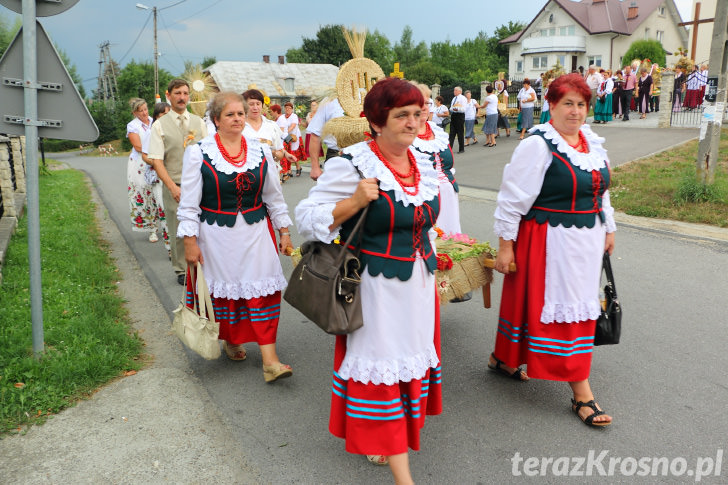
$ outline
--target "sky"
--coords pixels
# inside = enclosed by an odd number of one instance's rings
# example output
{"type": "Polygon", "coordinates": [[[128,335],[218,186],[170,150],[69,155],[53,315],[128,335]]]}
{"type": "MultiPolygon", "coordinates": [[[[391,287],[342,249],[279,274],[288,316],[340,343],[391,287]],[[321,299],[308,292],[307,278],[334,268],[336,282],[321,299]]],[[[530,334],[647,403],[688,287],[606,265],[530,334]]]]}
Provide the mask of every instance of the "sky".
{"type": "MultiPolygon", "coordinates": [[[[261,61],[263,55],[270,55],[273,63],[290,48],[301,46],[303,37],[313,38],[321,25],[336,24],[381,31],[393,45],[400,39],[405,24],[413,28],[413,41],[426,43],[450,41],[456,44],[475,37],[481,30],[490,36],[496,28],[511,21],[529,23],[545,4],[547,0],[477,0],[470,11],[462,9],[456,14],[445,12],[443,8],[448,3],[441,0],[369,0],[365,2],[322,0],[290,1],[224,0],[146,0],[141,4],[158,8],[158,34],[159,66],[177,76],[183,71],[185,59],[200,63],[205,57],[214,57],[219,61],[261,61]]],[[[153,24],[151,10],[138,9],[136,0],[80,0],[72,7],[58,15],[38,18],[53,42],[67,53],[82,79],[88,94],[96,88],[102,44],[109,42],[111,57],[123,67],[129,61],[145,62],[153,60],[153,24]]],[[[690,18],[691,0],[675,0],[682,17],[690,18]]],[[[11,23],[20,16],[0,5],[0,17],[11,23]]]]}

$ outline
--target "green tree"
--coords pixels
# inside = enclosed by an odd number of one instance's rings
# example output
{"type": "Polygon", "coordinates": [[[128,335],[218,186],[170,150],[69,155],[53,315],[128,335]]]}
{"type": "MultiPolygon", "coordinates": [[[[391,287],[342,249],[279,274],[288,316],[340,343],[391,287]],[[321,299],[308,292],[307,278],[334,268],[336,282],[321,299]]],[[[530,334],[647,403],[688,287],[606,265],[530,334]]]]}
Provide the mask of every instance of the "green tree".
{"type": "MultiPolygon", "coordinates": [[[[154,104],[155,100],[154,79],[154,65],[150,60],[142,63],[138,63],[132,60],[123,67],[117,76],[118,96],[119,100],[127,103],[130,98],[135,97],[139,97],[145,99],[150,107],[154,104]]],[[[164,93],[167,85],[174,76],[161,67],[158,72],[160,95],[164,93]]]]}
{"type": "Polygon", "coordinates": [[[65,51],[57,46],[56,45],[56,49],[71,78],[75,85],[81,97],[84,99],[86,98],[86,94],[85,89],[82,83],[82,80],[78,72],[75,64],[73,64],[65,51]]]}
{"type": "Polygon", "coordinates": [[[393,68],[394,60],[393,53],[389,39],[377,30],[372,33],[368,33],[365,42],[364,55],[378,64],[387,76],[393,68]]]}
{"type": "Polygon", "coordinates": [[[206,56],[208,57],[204,57],[200,65],[201,65],[202,69],[205,69],[210,66],[216,63],[217,61],[215,56],[206,56]]]}
{"type": "Polygon", "coordinates": [[[0,57],[6,51],[9,45],[19,30],[22,24],[20,17],[16,17],[14,22],[9,21],[4,15],[0,15],[0,57]]]}
{"type": "Polygon", "coordinates": [[[127,100],[119,100],[113,104],[95,100],[89,105],[89,111],[95,122],[99,130],[99,136],[95,142],[97,146],[113,140],[121,139],[125,139],[126,125],[132,118],[127,100]]]}
{"type": "Polygon", "coordinates": [[[429,59],[423,59],[413,66],[406,69],[405,72],[406,79],[412,79],[430,86],[433,84],[448,85],[453,85],[459,82],[458,76],[455,72],[435,63],[429,59]]]}
{"type": "Polygon", "coordinates": [[[623,65],[625,66],[630,63],[633,59],[650,59],[653,63],[657,63],[661,66],[665,66],[666,57],[666,53],[661,43],[656,40],[640,40],[633,42],[623,56],[623,65]]]}
{"type": "Polygon", "coordinates": [[[288,62],[333,64],[339,66],[347,61],[351,59],[351,54],[342,32],[342,25],[331,25],[320,27],[315,38],[309,38],[303,37],[301,48],[293,48],[288,50],[286,54],[288,62]]]}
{"type": "Polygon", "coordinates": [[[526,24],[522,22],[517,22],[509,21],[508,24],[501,25],[495,29],[492,36],[488,38],[488,49],[495,58],[495,67],[497,72],[508,70],[509,51],[509,47],[510,46],[498,43],[502,40],[526,28],[526,24]]]}
{"type": "Polygon", "coordinates": [[[429,52],[426,44],[422,41],[416,44],[413,42],[413,32],[410,26],[406,25],[403,30],[400,40],[393,47],[394,62],[400,62],[400,69],[404,71],[414,66],[419,62],[429,57],[429,52]]]}

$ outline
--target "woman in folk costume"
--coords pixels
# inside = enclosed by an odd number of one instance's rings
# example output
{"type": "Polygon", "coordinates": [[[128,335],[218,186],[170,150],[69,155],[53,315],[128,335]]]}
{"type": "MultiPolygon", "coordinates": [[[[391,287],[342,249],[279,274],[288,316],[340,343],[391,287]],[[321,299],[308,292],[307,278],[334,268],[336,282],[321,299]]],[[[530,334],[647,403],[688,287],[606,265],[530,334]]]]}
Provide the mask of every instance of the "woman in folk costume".
{"type": "MultiPolygon", "coordinates": [[[[244,98],[235,92],[221,92],[214,97],[210,109],[210,115],[218,131],[186,149],[183,161],[180,204],[178,210],[179,226],[177,236],[184,238],[185,258],[189,266],[200,262],[211,294],[216,319],[220,324],[220,338],[230,359],[239,361],[247,359],[243,343],[256,342],[261,348],[264,381],[269,382],[292,375],[291,367],[281,363],[276,352],[277,329],[280,312],[281,292],[287,285],[278,257],[274,229],[279,230],[281,251],[292,249],[289,230],[291,222],[274,163],[265,157],[262,144],[254,139],[247,139],[241,134],[245,123],[244,98]]],[[[192,278],[188,277],[188,307],[193,305],[192,278]]]]}
{"type": "Polygon", "coordinates": [[[597,100],[595,104],[594,123],[605,123],[612,121],[613,101],[613,96],[614,82],[610,76],[604,76],[604,70],[601,70],[603,80],[597,89],[597,100]]]}
{"type": "Polygon", "coordinates": [[[605,251],[613,252],[615,224],[609,197],[610,170],[603,142],[584,122],[588,112],[590,89],[579,74],[568,74],[553,80],[548,93],[552,117],[550,122],[533,128],[531,137],[519,144],[505,169],[497,201],[494,229],[500,240],[495,269],[505,274],[495,349],[489,360],[489,368],[521,382],[533,378],[568,382],[573,394],[572,409],[583,422],[592,426],[611,425],[611,417],[604,413],[594,399],[589,383],[595,325],[600,312],[599,287],[602,257],[605,251]],[[515,262],[517,269],[515,273],[509,273],[509,264],[515,262]],[[520,366],[527,364],[528,375],[520,366]]]}
{"type": "Polygon", "coordinates": [[[441,381],[439,357],[439,312],[435,281],[436,257],[432,240],[439,209],[439,180],[429,158],[409,148],[417,135],[424,101],[420,91],[410,83],[396,78],[385,78],[375,83],[365,98],[363,106],[374,139],[349,146],[343,150],[343,155],[327,160],[327,169],[296,210],[297,227],[304,238],[330,242],[338,236],[345,240],[363,207],[369,206],[360,244],[362,265],[361,296],[364,325],[346,336],[337,336],[335,355],[329,430],[336,436],[346,440],[346,451],[366,455],[371,462],[384,465],[388,462],[396,484],[412,484],[407,449],[420,450],[420,433],[426,415],[441,413],[441,381]]]}
{"type": "MultiPolygon", "coordinates": [[[[440,212],[436,224],[445,234],[456,234],[461,233],[458,193],[459,188],[454,176],[454,157],[448,139],[448,134],[433,122],[427,120],[429,109],[426,102],[419,120],[418,136],[413,141],[412,147],[419,152],[430,157],[433,165],[438,174],[440,189],[440,212]]],[[[425,84],[413,83],[420,91],[426,100],[430,97],[431,91],[425,84]]]]}
{"type": "Polygon", "coordinates": [[[150,119],[146,101],[140,98],[132,98],[129,102],[134,119],[128,123],[126,135],[132,146],[127,165],[127,187],[130,210],[130,215],[133,231],[150,232],[149,241],[154,242],[158,241],[157,230],[157,204],[151,187],[146,181],[144,176],[147,165],[143,159],[142,152],[142,146],[150,137],[152,120],[150,119]]]}

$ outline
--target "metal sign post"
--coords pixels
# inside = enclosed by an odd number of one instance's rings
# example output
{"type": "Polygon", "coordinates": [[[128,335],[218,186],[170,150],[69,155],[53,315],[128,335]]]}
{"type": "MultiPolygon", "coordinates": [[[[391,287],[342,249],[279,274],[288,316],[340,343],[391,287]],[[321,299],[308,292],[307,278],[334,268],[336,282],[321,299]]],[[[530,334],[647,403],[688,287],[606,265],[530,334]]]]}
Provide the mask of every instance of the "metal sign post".
{"type": "Polygon", "coordinates": [[[86,140],[90,141],[96,139],[98,131],[63,64],[42,27],[36,20],[36,15],[43,16],[55,15],[73,6],[79,0],[21,0],[0,0],[1,4],[16,12],[22,13],[22,53],[17,36],[0,59],[1,94],[0,101],[0,131],[10,134],[25,134],[27,218],[28,224],[28,250],[30,274],[30,292],[33,351],[37,358],[44,350],[43,309],[41,275],[39,203],[39,175],[38,142],[39,128],[52,131],[46,137],[86,140]],[[65,102],[69,102],[74,106],[67,106],[74,116],[59,116],[54,119],[40,120],[38,116],[38,95],[39,90],[56,98],[44,98],[44,110],[48,109],[46,105],[52,105],[53,109],[65,110],[65,102]],[[40,70],[49,78],[39,82],[38,69],[39,46],[43,62],[40,70]],[[20,91],[22,87],[22,117],[20,113],[20,91]],[[68,127],[64,128],[63,118],[67,120],[68,127]],[[22,77],[19,71],[22,59],[22,77]],[[79,138],[71,135],[80,134],[79,138]]]}

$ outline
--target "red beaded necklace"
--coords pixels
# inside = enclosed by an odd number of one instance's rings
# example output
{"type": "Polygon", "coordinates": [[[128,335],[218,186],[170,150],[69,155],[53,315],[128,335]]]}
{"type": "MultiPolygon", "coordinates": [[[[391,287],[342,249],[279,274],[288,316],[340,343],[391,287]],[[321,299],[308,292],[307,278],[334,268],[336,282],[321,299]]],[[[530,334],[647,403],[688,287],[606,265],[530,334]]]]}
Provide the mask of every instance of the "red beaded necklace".
{"type": "Polygon", "coordinates": [[[390,171],[404,192],[409,195],[413,196],[417,194],[419,190],[420,174],[415,157],[409,149],[407,151],[408,160],[410,165],[409,173],[403,174],[396,171],[389,161],[387,161],[381,152],[381,151],[375,139],[368,145],[372,151],[378,158],[390,171]],[[403,180],[413,176],[414,174],[414,180],[411,184],[403,180]],[[409,191],[407,187],[414,187],[414,191],[409,191]]]}
{"type": "Polygon", "coordinates": [[[246,159],[247,145],[245,137],[241,136],[241,148],[239,153],[235,156],[231,156],[227,151],[223,145],[220,138],[219,133],[216,133],[215,136],[216,143],[219,150],[224,159],[234,166],[237,167],[242,167],[245,163],[246,159]],[[241,157],[243,157],[241,161],[234,161],[241,157]]]}
{"type": "Polygon", "coordinates": [[[585,137],[581,131],[579,131],[578,134],[579,139],[578,139],[577,143],[573,145],[569,143],[569,147],[570,146],[575,149],[579,152],[584,153],[588,153],[588,145],[585,137]]]}
{"type": "Polygon", "coordinates": [[[425,125],[425,132],[422,134],[418,134],[418,138],[424,140],[429,140],[433,138],[433,132],[428,122],[425,125]]]}

